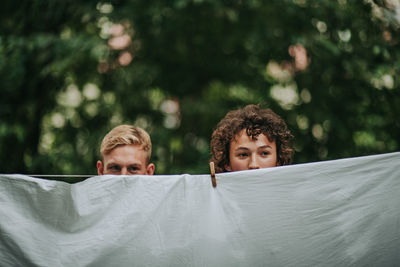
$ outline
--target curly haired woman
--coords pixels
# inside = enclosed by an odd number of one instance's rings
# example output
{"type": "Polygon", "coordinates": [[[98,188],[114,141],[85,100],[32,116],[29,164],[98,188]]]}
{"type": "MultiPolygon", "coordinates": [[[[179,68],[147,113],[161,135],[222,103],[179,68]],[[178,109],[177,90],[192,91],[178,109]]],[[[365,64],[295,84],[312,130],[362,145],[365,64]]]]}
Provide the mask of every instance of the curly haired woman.
{"type": "Polygon", "coordinates": [[[247,105],[246,107],[228,112],[224,118],[218,123],[216,128],[211,137],[211,152],[212,156],[210,160],[215,163],[215,169],[216,173],[273,167],[290,164],[294,151],[292,147],[293,136],[282,118],[269,109],[261,109],[259,105],[247,105]]]}

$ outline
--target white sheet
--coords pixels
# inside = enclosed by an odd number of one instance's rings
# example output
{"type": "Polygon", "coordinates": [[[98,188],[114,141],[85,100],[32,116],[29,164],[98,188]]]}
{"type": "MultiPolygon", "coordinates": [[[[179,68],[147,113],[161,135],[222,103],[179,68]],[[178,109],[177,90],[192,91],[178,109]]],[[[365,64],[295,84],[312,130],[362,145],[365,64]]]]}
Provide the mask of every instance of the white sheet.
{"type": "Polygon", "coordinates": [[[75,184],[39,179],[21,175],[0,175],[0,266],[272,266],[400,266],[400,152],[371,156],[232,173],[217,174],[217,187],[213,189],[209,175],[105,176],[97,176],[75,184]]]}

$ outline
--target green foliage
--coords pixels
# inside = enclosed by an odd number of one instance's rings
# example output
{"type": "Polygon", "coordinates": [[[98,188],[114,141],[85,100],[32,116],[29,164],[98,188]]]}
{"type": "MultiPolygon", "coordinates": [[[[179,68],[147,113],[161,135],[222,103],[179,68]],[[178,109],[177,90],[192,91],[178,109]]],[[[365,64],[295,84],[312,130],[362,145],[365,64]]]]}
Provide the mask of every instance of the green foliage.
{"type": "Polygon", "coordinates": [[[106,132],[119,123],[133,123],[148,130],[153,140],[153,157],[157,174],[190,173],[208,173],[209,145],[210,136],[216,124],[229,110],[251,103],[258,103],[271,108],[285,119],[296,138],[295,163],[307,162],[397,151],[400,146],[400,98],[399,81],[400,65],[399,34],[400,22],[395,15],[400,7],[382,1],[310,0],[262,1],[179,0],[171,1],[116,1],[108,2],[86,1],[7,1],[0,12],[0,148],[1,172],[17,173],[68,174],[94,174],[100,141],[106,132]]]}

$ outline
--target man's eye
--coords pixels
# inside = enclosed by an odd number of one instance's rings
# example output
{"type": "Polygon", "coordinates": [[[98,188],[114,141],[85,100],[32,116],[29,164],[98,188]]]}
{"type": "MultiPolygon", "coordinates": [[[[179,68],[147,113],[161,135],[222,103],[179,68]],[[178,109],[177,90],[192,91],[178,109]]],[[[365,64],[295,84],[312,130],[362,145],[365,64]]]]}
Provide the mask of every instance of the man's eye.
{"type": "Polygon", "coordinates": [[[128,171],[131,172],[136,172],[140,170],[140,168],[135,166],[136,167],[129,167],[128,171]]]}
{"type": "Polygon", "coordinates": [[[116,171],[120,170],[119,166],[115,165],[111,165],[113,166],[109,166],[109,170],[116,171]]]}

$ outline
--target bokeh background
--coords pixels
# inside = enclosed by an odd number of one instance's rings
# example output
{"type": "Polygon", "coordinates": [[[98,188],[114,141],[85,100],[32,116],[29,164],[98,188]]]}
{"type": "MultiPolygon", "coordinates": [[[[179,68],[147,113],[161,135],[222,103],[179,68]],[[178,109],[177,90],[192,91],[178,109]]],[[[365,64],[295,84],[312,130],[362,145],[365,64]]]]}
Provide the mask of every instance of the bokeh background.
{"type": "Polygon", "coordinates": [[[208,173],[209,147],[210,136],[218,121],[230,110],[252,103],[268,107],[285,119],[296,138],[294,164],[399,151],[400,141],[400,0],[235,0],[231,1],[215,0],[120,0],[108,2],[88,0],[81,1],[63,0],[1,1],[0,17],[0,173],[49,174],[96,174],[96,162],[101,138],[113,127],[122,123],[134,124],[142,127],[150,133],[153,141],[153,160],[156,165],[156,174],[208,173]]]}

